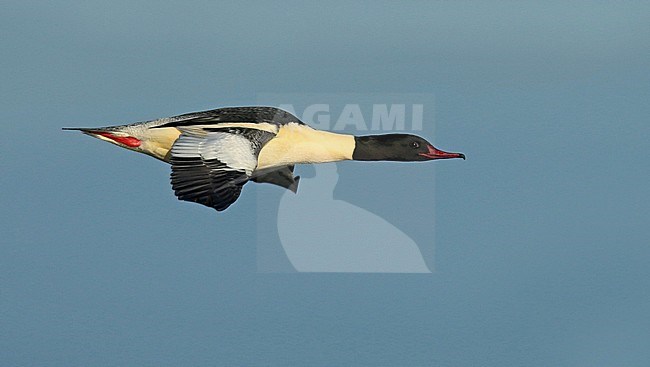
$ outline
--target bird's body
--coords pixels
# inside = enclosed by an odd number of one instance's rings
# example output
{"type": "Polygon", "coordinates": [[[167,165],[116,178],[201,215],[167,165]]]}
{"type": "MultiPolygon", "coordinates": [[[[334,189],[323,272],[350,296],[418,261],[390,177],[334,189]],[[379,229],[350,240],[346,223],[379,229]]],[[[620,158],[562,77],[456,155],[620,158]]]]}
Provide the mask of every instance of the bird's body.
{"type": "Polygon", "coordinates": [[[281,128],[275,138],[268,142],[260,152],[258,163],[260,169],[303,163],[323,163],[347,160],[351,160],[355,144],[353,135],[339,134],[317,130],[303,124],[289,123],[281,128]]]}
{"type": "Polygon", "coordinates": [[[172,164],[172,186],[179,199],[196,202],[222,211],[236,200],[243,186],[247,181],[266,182],[281,186],[296,192],[299,177],[293,177],[293,165],[353,160],[376,160],[415,161],[450,158],[465,158],[461,153],[449,153],[438,150],[421,138],[411,135],[399,134],[358,137],[313,129],[288,112],[272,107],[232,107],[181,115],[139,123],[101,128],[74,128],[89,135],[125,148],[143,153],[172,164]]]}

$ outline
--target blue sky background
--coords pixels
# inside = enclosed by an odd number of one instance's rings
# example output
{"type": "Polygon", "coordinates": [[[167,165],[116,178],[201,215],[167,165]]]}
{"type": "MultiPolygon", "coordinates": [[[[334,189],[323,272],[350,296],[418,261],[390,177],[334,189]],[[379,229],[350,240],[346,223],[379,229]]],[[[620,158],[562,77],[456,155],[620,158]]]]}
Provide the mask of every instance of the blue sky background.
{"type": "MultiPolygon", "coordinates": [[[[212,2],[46,2],[4,1],[0,6],[1,128],[0,364],[8,366],[176,366],[180,365],[535,366],[646,366],[650,360],[650,279],[649,166],[646,159],[650,128],[650,7],[647,3],[529,2],[412,2],[248,3],[229,5],[212,2]],[[468,161],[401,167],[392,163],[371,168],[409,180],[408,171],[435,170],[435,272],[431,274],[270,274],[257,272],[258,224],[257,194],[274,188],[251,185],[236,205],[223,214],[175,200],[169,186],[167,165],[77,134],[59,131],[62,126],[101,126],[149,119],[222,106],[255,104],[259,93],[422,93],[435,95],[435,144],[467,153],[468,161]]],[[[338,167],[344,199],[353,201],[367,181],[353,162],[338,167]]],[[[430,231],[431,217],[404,213],[401,220],[416,237],[430,231]]],[[[399,202],[417,207],[410,190],[395,190],[399,202]]],[[[376,191],[388,192],[396,187],[384,184],[376,191]]]]}

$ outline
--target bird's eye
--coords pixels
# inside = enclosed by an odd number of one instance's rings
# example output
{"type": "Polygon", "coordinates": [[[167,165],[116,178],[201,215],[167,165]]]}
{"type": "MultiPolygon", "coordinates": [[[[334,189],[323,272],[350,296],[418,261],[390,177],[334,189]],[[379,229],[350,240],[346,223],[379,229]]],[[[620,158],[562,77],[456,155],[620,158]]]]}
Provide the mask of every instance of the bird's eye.
{"type": "Polygon", "coordinates": [[[410,146],[413,148],[419,148],[420,146],[419,142],[415,141],[411,142],[410,146]]]}

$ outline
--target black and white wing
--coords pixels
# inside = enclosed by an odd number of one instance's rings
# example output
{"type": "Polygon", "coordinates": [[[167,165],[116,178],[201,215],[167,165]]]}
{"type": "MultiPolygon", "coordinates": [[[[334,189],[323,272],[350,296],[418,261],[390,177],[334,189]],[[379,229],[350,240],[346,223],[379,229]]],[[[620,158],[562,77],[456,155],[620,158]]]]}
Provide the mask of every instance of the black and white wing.
{"type": "Polygon", "coordinates": [[[274,137],[273,133],[261,130],[237,128],[222,128],[202,129],[193,128],[185,130],[181,128],[182,134],[172,147],[170,161],[172,166],[171,181],[172,187],[178,199],[197,203],[211,207],[219,211],[224,210],[237,200],[244,184],[250,179],[257,166],[257,159],[260,151],[264,144],[274,137]]]}

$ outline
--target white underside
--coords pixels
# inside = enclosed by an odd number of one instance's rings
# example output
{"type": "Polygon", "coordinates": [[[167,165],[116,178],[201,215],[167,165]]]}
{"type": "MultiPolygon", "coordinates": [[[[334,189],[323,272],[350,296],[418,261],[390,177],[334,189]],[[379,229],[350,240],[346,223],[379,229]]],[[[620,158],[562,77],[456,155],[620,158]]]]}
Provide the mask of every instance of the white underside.
{"type": "Polygon", "coordinates": [[[179,137],[181,133],[178,129],[171,127],[169,128],[148,129],[146,132],[147,138],[143,140],[141,146],[137,148],[144,153],[164,161],[168,161],[168,155],[173,145],[179,137]]]}
{"type": "MultiPolygon", "coordinates": [[[[282,126],[278,129],[275,125],[264,123],[260,124],[252,123],[232,123],[228,124],[218,124],[219,127],[242,127],[262,130],[277,134],[261,150],[258,159],[257,169],[261,169],[273,167],[304,163],[317,163],[332,162],[352,159],[355,142],[354,135],[340,134],[324,131],[316,130],[306,125],[291,123],[282,126]]],[[[168,161],[170,150],[181,134],[180,130],[176,128],[155,128],[146,130],[146,138],[139,137],[142,141],[142,145],[134,149],[162,160],[168,161]]],[[[207,125],[205,126],[182,127],[183,130],[199,135],[203,127],[215,127],[215,125],[207,125]]],[[[108,139],[103,139],[111,142],[116,143],[108,139]]]]}
{"type": "Polygon", "coordinates": [[[355,145],[354,136],[323,131],[313,129],[306,125],[288,124],[281,127],[277,135],[262,148],[258,160],[258,169],[304,163],[317,163],[332,162],[352,159],[352,155],[355,145]]]}

